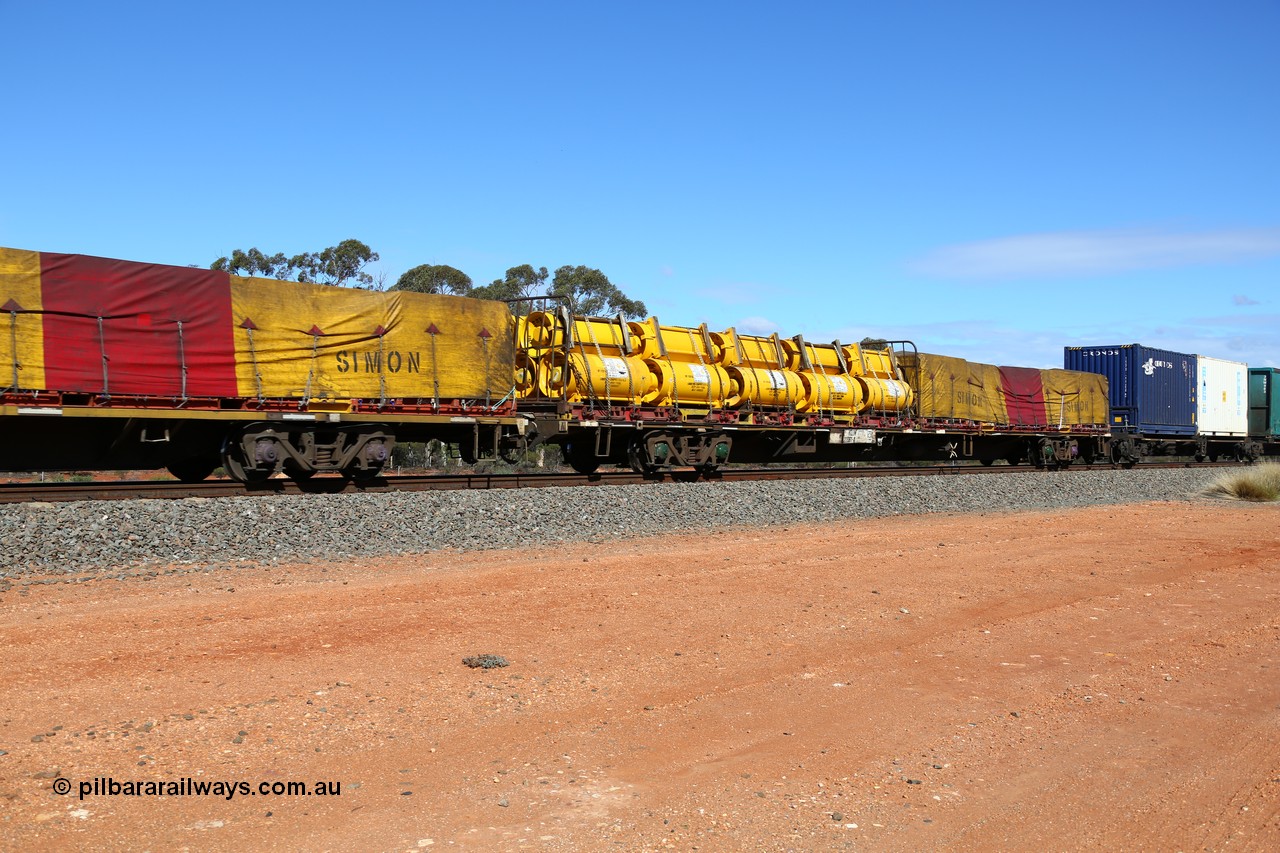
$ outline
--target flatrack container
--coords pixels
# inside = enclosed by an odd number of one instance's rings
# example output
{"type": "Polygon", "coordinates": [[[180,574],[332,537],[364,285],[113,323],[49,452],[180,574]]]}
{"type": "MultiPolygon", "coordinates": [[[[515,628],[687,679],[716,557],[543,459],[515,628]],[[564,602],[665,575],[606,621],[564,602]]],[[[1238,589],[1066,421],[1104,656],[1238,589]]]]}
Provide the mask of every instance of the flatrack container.
{"type": "Polygon", "coordinates": [[[1280,436],[1280,395],[1277,391],[1276,383],[1280,378],[1280,370],[1274,368],[1249,368],[1249,434],[1254,437],[1274,439],[1280,436]]]}
{"type": "Polygon", "coordinates": [[[1245,363],[1230,361],[1202,355],[1197,355],[1198,386],[1197,391],[1197,433],[1205,436],[1244,437],[1248,432],[1248,367],[1245,363]]]}
{"type": "Polygon", "coordinates": [[[1111,428],[1153,435],[1195,435],[1197,427],[1197,359],[1195,355],[1147,347],[1140,344],[1098,346],[1073,346],[1064,348],[1064,368],[1101,374],[1108,379],[1111,428]]]}

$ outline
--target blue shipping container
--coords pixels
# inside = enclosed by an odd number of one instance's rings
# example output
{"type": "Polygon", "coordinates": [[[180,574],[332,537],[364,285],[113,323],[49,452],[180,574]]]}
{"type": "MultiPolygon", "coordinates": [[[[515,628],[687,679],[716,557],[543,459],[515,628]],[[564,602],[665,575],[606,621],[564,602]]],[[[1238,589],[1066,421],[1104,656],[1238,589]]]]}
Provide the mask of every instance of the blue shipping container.
{"type": "Polygon", "coordinates": [[[1197,358],[1193,355],[1146,347],[1139,344],[1065,347],[1064,354],[1064,369],[1103,374],[1108,379],[1112,430],[1133,431],[1153,435],[1194,435],[1196,431],[1196,412],[1197,358]]]}

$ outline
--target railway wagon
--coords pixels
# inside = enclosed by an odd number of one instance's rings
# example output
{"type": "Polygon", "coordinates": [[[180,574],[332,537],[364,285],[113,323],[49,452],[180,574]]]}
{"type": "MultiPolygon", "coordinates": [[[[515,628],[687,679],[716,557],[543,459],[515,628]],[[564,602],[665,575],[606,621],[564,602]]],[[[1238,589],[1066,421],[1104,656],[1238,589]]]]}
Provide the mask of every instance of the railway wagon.
{"type": "Polygon", "coordinates": [[[167,469],[184,480],[201,479],[217,466],[246,483],[282,472],[300,481],[322,471],[366,479],[379,473],[396,441],[445,440],[467,460],[497,455],[512,459],[541,443],[559,445],[572,466],[583,472],[614,463],[650,473],[681,467],[708,475],[725,462],[1007,459],[1055,468],[1107,456],[1109,435],[1098,377],[1079,372],[984,366],[920,354],[909,340],[868,346],[666,324],[654,316],[644,321],[576,316],[554,300],[517,300],[510,304],[447,296],[368,291],[233,276],[224,272],[71,255],[0,249],[0,305],[9,328],[0,338],[0,365],[10,380],[0,387],[0,470],[167,469]],[[945,408],[940,384],[973,369],[998,377],[998,415],[945,408]]]}
{"type": "Polygon", "coordinates": [[[990,365],[949,356],[910,352],[901,359],[919,397],[918,413],[930,423],[972,422],[978,424],[985,435],[979,459],[986,465],[1001,457],[1015,464],[1024,461],[1062,465],[1080,460],[1089,463],[1107,456],[1108,390],[1107,379],[1101,375],[1078,371],[990,365]]]}
{"type": "Polygon", "coordinates": [[[920,354],[908,340],[870,346],[746,334],[664,324],[657,319],[577,318],[564,311],[538,310],[519,320],[517,345],[519,402],[534,435],[564,445],[571,466],[588,472],[603,464],[623,464],[645,472],[678,465],[708,471],[725,462],[809,462],[972,459],[989,464],[999,457],[1055,467],[1106,456],[1106,379],[1080,372],[991,367],[1007,380],[994,386],[1000,401],[1000,415],[940,405],[944,399],[967,401],[972,395],[952,381],[943,392],[940,373],[967,364],[962,360],[920,354]]]}
{"type": "Polygon", "coordinates": [[[396,440],[443,438],[467,444],[477,423],[513,423],[513,320],[505,305],[477,300],[397,292],[381,293],[235,276],[224,272],[54,253],[0,249],[0,354],[0,414],[6,439],[0,443],[0,469],[167,468],[182,480],[201,480],[221,464],[237,480],[263,479],[282,469],[300,480],[323,470],[368,478],[379,472],[396,440]]]}

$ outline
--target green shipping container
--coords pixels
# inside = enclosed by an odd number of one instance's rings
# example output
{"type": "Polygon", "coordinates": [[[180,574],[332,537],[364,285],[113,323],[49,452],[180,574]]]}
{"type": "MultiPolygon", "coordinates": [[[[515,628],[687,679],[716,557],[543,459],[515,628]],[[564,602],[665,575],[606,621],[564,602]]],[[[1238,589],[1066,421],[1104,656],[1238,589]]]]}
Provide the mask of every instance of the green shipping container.
{"type": "Polygon", "coordinates": [[[1277,391],[1276,383],[1280,376],[1280,370],[1273,368],[1249,368],[1249,434],[1254,437],[1262,437],[1273,438],[1280,437],[1280,395],[1277,391]]]}

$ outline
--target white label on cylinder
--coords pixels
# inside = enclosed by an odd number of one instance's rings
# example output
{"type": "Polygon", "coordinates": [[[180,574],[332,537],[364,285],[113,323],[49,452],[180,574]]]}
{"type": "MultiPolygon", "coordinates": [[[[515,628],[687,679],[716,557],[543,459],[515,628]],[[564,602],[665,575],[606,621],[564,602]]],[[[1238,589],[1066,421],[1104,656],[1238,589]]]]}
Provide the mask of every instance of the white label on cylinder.
{"type": "Polygon", "coordinates": [[[884,384],[887,394],[895,399],[904,396],[902,386],[899,382],[892,380],[885,380],[884,384]]]}
{"type": "Polygon", "coordinates": [[[842,378],[838,376],[831,376],[829,378],[832,389],[839,394],[847,394],[849,390],[849,387],[846,381],[842,378]]]}
{"type": "Polygon", "coordinates": [[[606,357],[603,359],[605,366],[607,379],[625,379],[629,377],[629,370],[627,364],[623,359],[614,357],[606,357]]]}
{"type": "Polygon", "coordinates": [[[689,365],[692,382],[696,384],[708,384],[710,380],[710,375],[707,366],[700,365],[689,365]]]}
{"type": "Polygon", "coordinates": [[[770,370],[768,372],[770,380],[770,386],[772,390],[784,390],[787,388],[786,377],[782,371],[770,370]]]}

